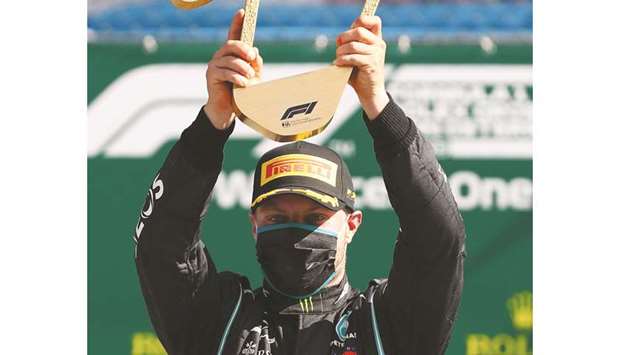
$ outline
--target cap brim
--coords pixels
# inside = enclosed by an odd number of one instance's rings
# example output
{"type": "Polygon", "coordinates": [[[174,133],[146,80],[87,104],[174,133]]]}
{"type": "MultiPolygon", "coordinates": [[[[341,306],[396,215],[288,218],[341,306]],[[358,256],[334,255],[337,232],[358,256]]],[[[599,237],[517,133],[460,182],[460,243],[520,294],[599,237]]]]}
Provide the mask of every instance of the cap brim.
{"type": "Polygon", "coordinates": [[[254,210],[263,202],[275,196],[286,194],[294,194],[309,198],[329,209],[335,211],[339,210],[345,206],[338,198],[306,187],[282,187],[267,192],[256,197],[251,204],[251,210],[254,210]]]}

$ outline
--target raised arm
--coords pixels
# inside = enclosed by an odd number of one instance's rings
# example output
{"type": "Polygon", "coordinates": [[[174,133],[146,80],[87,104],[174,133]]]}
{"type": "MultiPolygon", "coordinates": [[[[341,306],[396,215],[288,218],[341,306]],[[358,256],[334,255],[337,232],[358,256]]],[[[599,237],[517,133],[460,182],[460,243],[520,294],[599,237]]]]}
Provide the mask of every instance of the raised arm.
{"type": "Polygon", "coordinates": [[[384,67],[386,44],[382,39],[380,18],[375,16],[361,16],[353,24],[351,29],[341,34],[337,39],[336,65],[354,66],[355,70],[349,82],[356,92],[364,111],[364,119],[374,142],[376,156],[380,166],[391,203],[399,218],[398,235],[392,268],[388,280],[381,283],[374,298],[378,308],[377,316],[386,353],[417,354],[441,354],[445,351],[451,332],[462,289],[464,246],[464,226],[444,173],[437,161],[431,145],[426,141],[413,122],[389,96],[385,89],[384,67]]]}
{"type": "MultiPolygon", "coordinates": [[[[149,190],[135,233],[136,249],[136,264],[143,293],[152,323],[160,339],[170,354],[183,353],[190,342],[190,330],[197,331],[192,324],[194,314],[199,313],[207,317],[218,304],[217,294],[220,287],[217,283],[216,270],[200,238],[200,224],[206,213],[209,197],[221,169],[224,143],[232,131],[233,126],[224,131],[216,130],[201,108],[195,121],[183,133],[179,141],[175,144],[149,190]],[[195,302],[194,296],[203,288],[201,303],[195,302]],[[211,298],[205,303],[204,297],[211,298]]],[[[202,329],[205,334],[215,331],[216,324],[210,329],[202,329]]]]}
{"type": "Polygon", "coordinates": [[[207,104],[201,109],[195,121],[183,133],[172,149],[148,192],[145,205],[135,232],[136,250],[136,263],[143,293],[153,325],[168,354],[186,354],[197,348],[205,349],[206,353],[215,353],[216,341],[223,331],[224,324],[223,315],[228,313],[234,298],[239,292],[239,280],[233,275],[225,273],[218,274],[200,238],[200,223],[206,214],[209,198],[222,167],[224,145],[234,128],[231,84],[243,85],[262,69],[262,61],[257,50],[239,41],[243,14],[241,9],[233,17],[227,41],[212,57],[206,73],[209,96],[207,104]]]}
{"type": "Polygon", "coordinates": [[[443,354],[449,341],[460,300],[463,283],[463,268],[465,235],[463,222],[445,175],[435,156],[433,149],[418,130],[413,121],[409,119],[395,102],[391,100],[381,114],[371,122],[365,114],[365,121],[373,138],[376,156],[380,166],[391,203],[399,219],[398,235],[394,253],[393,262],[388,281],[381,286],[376,298],[380,323],[388,330],[381,335],[392,336],[385,342],[394,350],[414,354],[443,354]]]}

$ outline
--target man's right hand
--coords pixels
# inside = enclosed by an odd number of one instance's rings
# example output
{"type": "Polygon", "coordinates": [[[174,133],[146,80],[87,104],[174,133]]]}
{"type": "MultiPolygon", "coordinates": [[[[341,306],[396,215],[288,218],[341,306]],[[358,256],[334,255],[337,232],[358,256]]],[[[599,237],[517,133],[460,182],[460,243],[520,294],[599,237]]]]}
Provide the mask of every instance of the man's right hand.
{"type": "Polygon", "coordinates": [[[205,112],[215,127],[222,130],[228,128],[233,122],[235,117],[232,100],[232,84],[245,87],[251,78],[260,76],[263,64],[263,60],[256,47],[251,47],[240,41],[243,20],[244,10],[240,9],[235,13],[229,30],[227,42],[214,54],[210,62],[206,73],[208,94],[209,94],[207,103],[204,107],[205,112]]]}

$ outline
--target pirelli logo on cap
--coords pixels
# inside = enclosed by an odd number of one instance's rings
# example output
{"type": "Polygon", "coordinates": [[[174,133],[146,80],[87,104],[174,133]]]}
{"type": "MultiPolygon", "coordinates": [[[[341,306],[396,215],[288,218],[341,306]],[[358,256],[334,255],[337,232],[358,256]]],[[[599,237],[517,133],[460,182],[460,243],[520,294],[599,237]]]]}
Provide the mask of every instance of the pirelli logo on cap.
{"type": "Polygon", "coordinates": [[[327,183],[336,187],[336,180],[338,165],[333,162],[326,159],[304,154],[289,154],[276,157],[261,164],[261,168],[260,187],[276,179],[287,176],[301,176],[313,178],[327,183]]]}

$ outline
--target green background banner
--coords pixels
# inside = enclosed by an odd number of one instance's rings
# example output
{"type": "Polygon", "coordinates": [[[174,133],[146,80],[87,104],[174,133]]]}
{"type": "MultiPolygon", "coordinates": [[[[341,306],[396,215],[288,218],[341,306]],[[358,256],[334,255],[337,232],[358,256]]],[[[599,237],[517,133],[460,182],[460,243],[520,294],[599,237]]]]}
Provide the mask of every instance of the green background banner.
{"type": "MultiPolygon", "coordinates": [[[[531,143],[531,69],[532,49],[530,45],[499,45],[494,53],[488,55],[475,45],[416,45],[405,55],[391,48],[386,59],[392,68],[387,88],[417,123],[416,111],[428,106],[428,112],[419,115],[421,129],[436,145],[439,157],[460,205],[467,229],[467,250],[464,292],[458,319],[448,354],[486,355],[531,354],[532,226],[531,194],[532,162],[528,147],[531,143]],[[419,70],[436,76],[415,81],[419,70]],[[447,82],[441,78],[454,72],[455,80],[447,82]],[[412,71],[415,80],[409,81],[407,71],[412,71]],[[430,94],[428,101],[415,101],[430,94]],[[444,66],[426,68],[427,64],[444,66]]],[[[185,98],[166,91],[166,86],[178,86],[185,76],[204,69],[217,44],[163,44],[151,52],[136,44],[88,44],[89,149],[88,168],[88,346],[90,355],[133,354],[161,354],[163,350],[153,335],[139,287],[133,260],[132,236],[148,187],[182,128],[192,120],[206,98],[206,88],[187,88],[194,93],[185,98]],[[169,129],[161,117],[176,121],[169,129]],[[116,121],[112,129],[101,122],[116,121]],[[154,147],[152,151],[139,150],[146,145],[154,147]]],[[[389,208],[369,137],[361,119],[359,106],[352,105],[347,115],[323,143],[339,151],[350,167],[364,211],[364,222],[349,249],[348,274],[354,287],[364,289],[370,279],[388,275],[398,224],[394,214],[389,208]]],[[[250,232],[247,213],[249,186],[260,138],[252,134],[231,139],[226,146],[224,168],[216,189],[213,202],[203,226],[203,238],[220,270],[229,269],[247,275],[255,287],[259,286],[261,277],[250,232]]],[[[326,63],[333,55],[333,46],[318,53],[310,43],[259,44],[264,59],[277,71],[305,63],[326,63]]],[[[204,85],[203,74],[192,79],[204,85]]]]}

